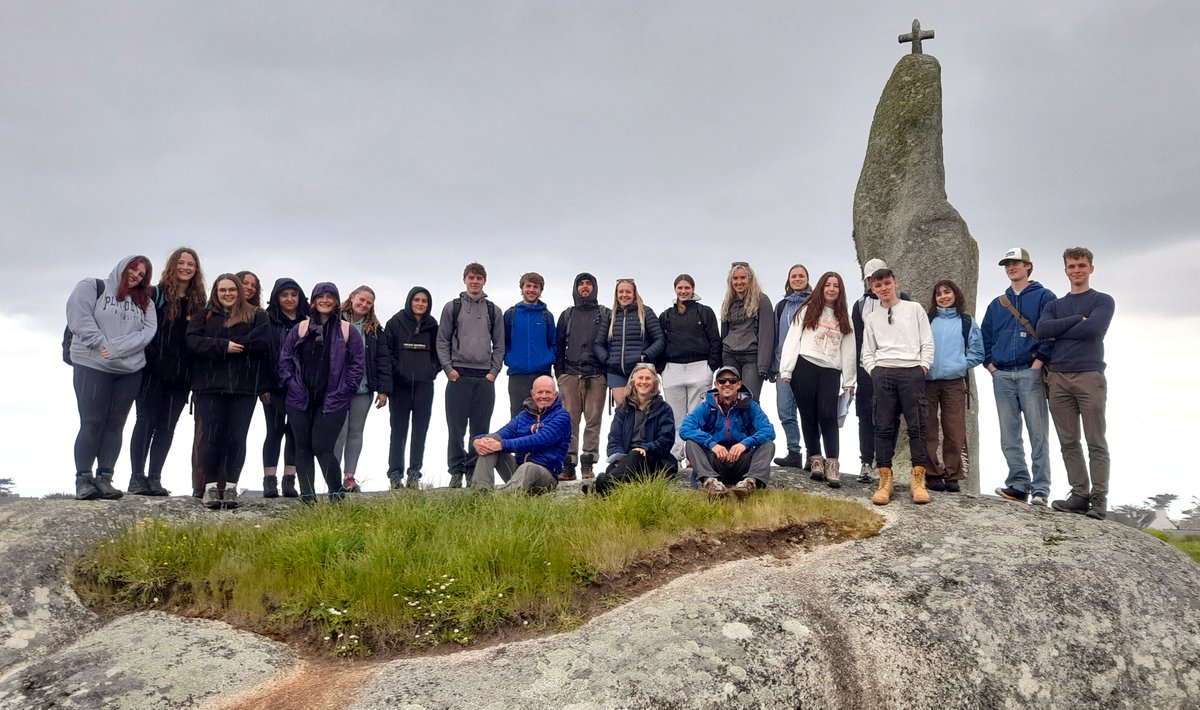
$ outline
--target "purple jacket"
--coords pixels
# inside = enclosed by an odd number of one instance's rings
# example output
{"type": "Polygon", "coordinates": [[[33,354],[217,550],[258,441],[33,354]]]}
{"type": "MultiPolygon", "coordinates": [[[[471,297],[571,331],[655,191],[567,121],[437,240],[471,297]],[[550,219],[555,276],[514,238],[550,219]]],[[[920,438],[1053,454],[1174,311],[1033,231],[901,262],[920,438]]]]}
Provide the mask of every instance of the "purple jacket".
{"type": "MultiPolygon", "coordinates": [[[[348,411],[352,400],[365,374],[366,360],[364,341],[355,328],[349,328],[349,341],[345,340],[346,327],[335,327],[331,346],[329,380],[322,409],[326,413],[348,411]]],[[[300,359],[298,349],[301,339],[299,333],[302,324],[307,330],[305,338],[315,338],[315,330],[306,319],[292,328],[285,339],[280,353],[279,368],[280,383],[287,388],[285,404],[287,408],[307,410],[309,397],[300,369],[300,359]]]]}

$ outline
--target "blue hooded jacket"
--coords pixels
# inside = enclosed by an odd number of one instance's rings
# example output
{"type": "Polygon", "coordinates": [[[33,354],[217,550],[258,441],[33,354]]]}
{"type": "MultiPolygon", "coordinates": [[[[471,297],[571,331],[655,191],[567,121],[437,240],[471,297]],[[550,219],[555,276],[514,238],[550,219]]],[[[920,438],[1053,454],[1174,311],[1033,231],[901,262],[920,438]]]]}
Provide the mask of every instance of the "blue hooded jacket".
{"type": "Polygon", "coordinates": [[[505,344],[504,359],[509,375],[550,374],[555,361],[557,334],[553,316],[540,300],[533,304],[523,301],[508,309],[503,315],[505,344]]]}
{"type": "MultiPolygon", "coordinates": [[[[1039,340],[1030,336],[1025,328],[997,298],[990,303],[985,313],[982,324],[982,334],[984,350],[983,364],[993,364],[999,369],[1029,368],[1035,358],[1046,364],[1050,363],[1052,344],[1049,340],[1039,340]]],[[[1036,281],[1030,281],[1025,289],[1018,296],[1011,287],[1005,290],[1009,301],[1029,322],[1036,329],[1040,315],[1045,305],[1057,297],[1036,281]]]]}
{"type": "Polygon", "coordinates": [[[714,445],[728,442],[741,443],[750,449],[774,440],[775,432],[772,424],[757,402],[753,400],[750,392],[743,383],[739,390],[737,399],[726,416],[717,403],[715,389],[708,391],[703,402],[687,415],[680,427],[679,434],[682,440],[696,442],[709,451],[714,445]]]}
{"type": "Polygon", "coordinates": [[[500,438],[504,451],[514,455],[518,465],[529,462],[543,466],[553,474],[560,473],[568,451],[572,429],[570,415],[563,406],[560,398],[556,398],[554,402],[542,412],[536,409],[531,398],[527,399],[523,409],[507,424],[494,434],[500,438]]]}

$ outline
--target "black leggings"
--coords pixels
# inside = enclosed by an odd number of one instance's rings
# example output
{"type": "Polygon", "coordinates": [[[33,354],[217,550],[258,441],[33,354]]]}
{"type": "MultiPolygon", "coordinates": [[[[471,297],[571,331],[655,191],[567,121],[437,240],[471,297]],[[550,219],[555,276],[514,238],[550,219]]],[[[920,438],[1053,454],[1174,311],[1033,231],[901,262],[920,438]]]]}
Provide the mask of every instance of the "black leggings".
{"type": "Polygon", "coordinates": [[[148,474],[160,477],[171,447],[176,426],[190,393],[189,386],[165,382],[153,375],[146,373],[136,403],[136,417],[131,442],[130,453],[133,475],[140,476],[147,473],[147,455],[149,459],[148,474]]]}
{"type": "Polygon", "coordinates": [[[434,385],[432,381],[409,383],[397,383],[389,400],[391,431],[388,474],[402,474],[406,471],[405,460],[406,440],[408,436],[411,418],[411,458],[410,467],[418,471],[422,468],[425,444],[431,416],[434,393],[434,385]]]}
{"type": "Polygon", "coordinates": [[[263,468],[277,468],[282,444],[284,466],[295,466],[296,456],[295,439],[287,419],[285,402],[286,392],[272,392],[270,403],[263,403],[266,427],[266,434],[263,446],[263,468]]]}
{"type": "Polygon", "coordinates": [[[203,476],[203,483],[233,484],[237,484],[246,456],[246,445],[248,429],[253,415],[256,397],[252,395],[196,393],[195,400],[196,438],[194,449],[193,464],[203,476]]]}
{"type": "Polygon", "coordinates": [[[287,413],[296,441],[296,454],[297,481],[303,498],[315,498],[315,472],[314,457],[319,465],[331,496],[343,492],[339,460],[335,452],[336,443],[348,412],[324,413],[318,405],[308,410],[300,410],[288,407],[287,413]]]}
{"type": "Polygon", "coordinates": [[[597,476],[594,486],[594,490],[597,495],[607,495],[617,484],[657,476],[671,476],[675,471],[675,467],[666,467],[657,461],[651,460],[639,452],[631,451],[620,458],[612,464],[603,472],[597,476]]]}
{"type": "Polygon", "coordinates": [[[825,458],[839,459],[840,443],[837,410],[838,399],[840,392],[841,370],[819,366],[800,356],[790,383],[799,412],[801,429],[808,456],[821,455],[823,440],[825,458]]]}
{"type": "Polygon", "coordinates": [[[79,365],[73,365],[73,381],[80,420],[80,427],[74,446],[76,473],[90,474],[95,463],[97,472],[111,477],[122,446],[123,432],[128,414],[139,391],[142,377],[141,371],[130,373],[110,373],[79,365]]]}

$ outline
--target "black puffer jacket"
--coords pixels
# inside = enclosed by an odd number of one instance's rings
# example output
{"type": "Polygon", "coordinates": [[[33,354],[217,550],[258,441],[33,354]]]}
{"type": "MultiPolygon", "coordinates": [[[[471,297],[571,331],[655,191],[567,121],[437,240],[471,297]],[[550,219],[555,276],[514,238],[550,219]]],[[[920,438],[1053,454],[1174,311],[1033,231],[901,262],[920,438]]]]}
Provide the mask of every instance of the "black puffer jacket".
{"type": "Polygon", "coordinates": [[[644,307],[645,328],[639,320],[636,302],[601,315],[594,346],[597,359],[605,365],[606,372],[627,377],[634,366],[640,362],[652,362],[663,351],[665,344],[660,322],[651,308],[644,307]],[[610,321],[613,325],[611,338],[609,334],[610,321]]]}

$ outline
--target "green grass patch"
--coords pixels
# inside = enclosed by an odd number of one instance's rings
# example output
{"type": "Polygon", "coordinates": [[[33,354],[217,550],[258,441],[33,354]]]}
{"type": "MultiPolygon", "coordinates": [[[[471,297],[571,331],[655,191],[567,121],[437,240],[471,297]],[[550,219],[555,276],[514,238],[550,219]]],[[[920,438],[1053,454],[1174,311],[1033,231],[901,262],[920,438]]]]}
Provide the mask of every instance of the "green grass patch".
{"type": "MultiPolygon", "coordinates": [[[[821,526],[834,540],[876,535],[883,519],[855,503],[768,488],[743,502],[711,502],[699,494],[660,480],[622,487],[608,498],[398,491],[388,497],[352,498],[341,504],[298,508],[283,519],[259,523],[219,520],[187,525],[149,517],[98,545],[74,567],[75,590],[87,604],[114,611],[153,608],[220,619],[279,637],[310,640],[342,656],[415,651],[445,643],[462,645],[503,628],[565,629],[582,622],[581,594],[597,579],[613,577],[635,562],[693,535],[730,539],[756,531],[821,526]]],[[[620,593],[600,591],[600,608],[620,604],[620,593]]]]}
{"type": "Polygon", "coordinates": [[[1155,530],[1147,530],[1146,532],[1178,548],[1190,556],[1195,562],[1200,563],[1200,535],[1189,535],[1181,537],[1177,536],[1171,536],[1163,532],[1155,530]]]}

